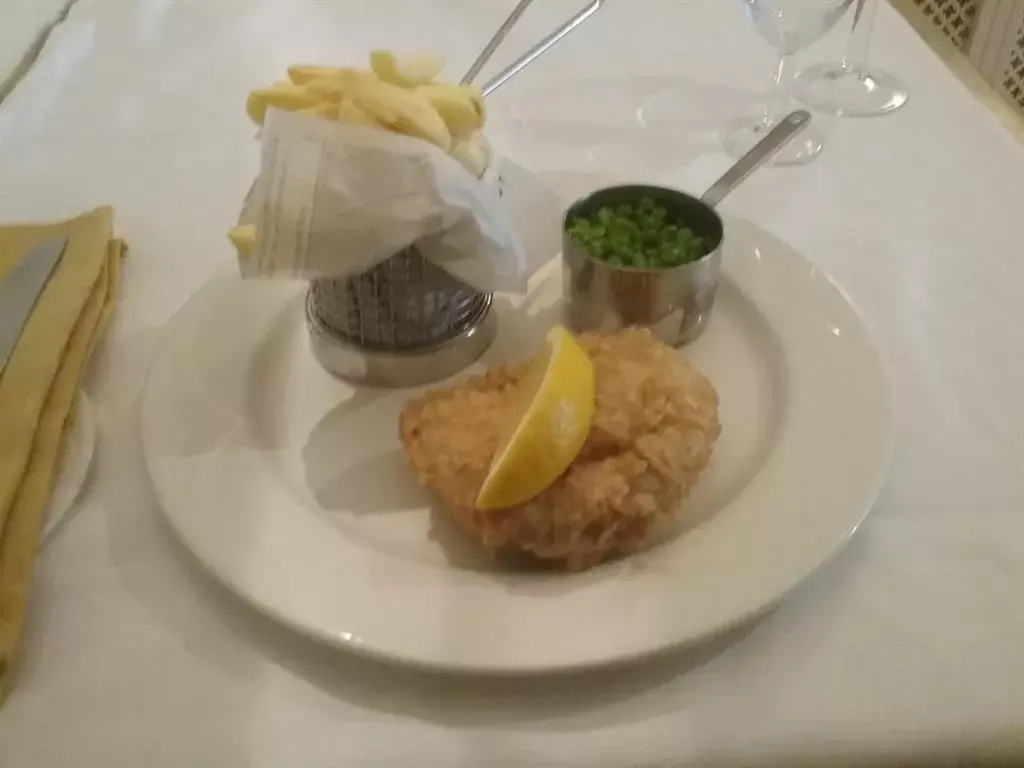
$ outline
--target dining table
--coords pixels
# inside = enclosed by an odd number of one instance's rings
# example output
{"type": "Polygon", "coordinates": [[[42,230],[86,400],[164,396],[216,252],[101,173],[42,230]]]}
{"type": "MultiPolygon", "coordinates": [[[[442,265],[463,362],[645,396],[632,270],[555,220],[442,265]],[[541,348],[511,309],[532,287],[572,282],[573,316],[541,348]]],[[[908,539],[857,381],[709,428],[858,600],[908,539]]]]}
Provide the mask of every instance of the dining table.
{"type": "MultiPolygon", "coordinates": [[[[0,711],[0,767],[223,766],[318,768],[349,766],[637,768],[651,766],[962,764],[1024,760],[1024,206],[1024,149],[889,5],[880,5],[870,62],[898,76],[912,94],[906,107],[881,119],[821,118],[829,130],[823,152],[809,164],[760,170],[721,205],[727,215],[750,220],[803,253],[843,289],[875,339],[887,366],[895,407],[895,447],[884,483],[869,518],[841,553],[772,611],[709,641],[638,662],[564,674],[487,676],[412,669],[322,646],[261,615],[221,586],[174,536],[160,513],[140,449],[140,397],[167,323],[195,291],[236,262],[227,236],[260,163],[259,140],[244,110],[247,91],[277,80],[292,61],[359,63],[372,48],[444,52],[452,72],[465,71],[513,3],[448,0],[77,0],[51,32],[36,61],[0,106],[0,222],[57,220],[104,203],[114,207],[117,234],[128,243],[116,318],[85,382],[99,428],[95,462],[85,492],[37,557],[17,682],[0,711]]],[[[774,55],[744,16],[743,3],[723,0],[607,0],[596,15],[488,98],[488,138],[504,158],[528,169],[566,201],[612,181],[649,182],[700,192],[727,164],[718,128],[750,107],[769,87],[774,55]]],[[[494,73],[580,8],[583,0],[536,0],[484,70],[494,73]]],[[[821,451],[845,435],[821,434],[821,451]]]]}

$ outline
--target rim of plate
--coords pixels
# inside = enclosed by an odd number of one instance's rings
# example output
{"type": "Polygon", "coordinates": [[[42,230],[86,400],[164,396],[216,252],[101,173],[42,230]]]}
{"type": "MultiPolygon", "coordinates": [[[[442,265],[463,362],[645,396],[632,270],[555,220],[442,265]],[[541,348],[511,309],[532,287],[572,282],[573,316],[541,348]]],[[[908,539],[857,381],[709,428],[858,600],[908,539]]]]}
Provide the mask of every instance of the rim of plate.
{"type": "Polygon", "coordinates": [[[46,546],[58,529],[62,528],[79,501],[90,476],[95,457],[97,434],[94,407],[86,392],[80,389],[78,393],[77,410],[74,425],[68,437],[50,501],[47,506],[40,538],[41,546],[46,546]]]}
{"type": "MultiPolygon", "coordinates": [[[[894,445],[894,406],[888,366],[850,297],[833,279],[793,247],[754,224],[738,218],[724,216],[727,232],[722,274],[734,280],[746,295],[759,294],[762,301],[751,299],[773,330],[800,331],[791,318],[788,329],[778,329],[778,302],[791,297],[766,298],[765,281],[752,279],[763,268],[778,274],[794,270],[815,295],[843,317],[843,327],[833,326],[836,337],[843,336],[854,354],[847,358],[874,389],[871,440],[856,458],[862,479],[852,491],[854,498],[831,498],[846,507],[811,553],[801,555],[798,568],[790,564],[770,588],[746,589],[748,598],[739,600],[743,607],[725,611],[715,620],[706,621],[698,632],[662,632],[656,639],[619,651],[585,654],[578,658],[555,658],[545,661],[462,658],[385,647],[353,632],[326,629],[300,616],[301,610],[252,592],[206,543],[199,541],[174,508],[182,485],[163,479],[155,461],[152,435],[158,406],[154,401],[154,381],[176,340],[173,333],[165,333],[147,373],[142,399],[141,420],[143,455],[158,503],[176,536],[200,563],[234,594],[270,618],[314,640],[381,662],[434,671],[505,676],[571,672],[629,663],[705,642],[751,621],[778,605],[798,586],[833,559],[847,544],[870,512],[882,488],[894,445]],[[737,256],[739,240],[753,252],[742,258],[737,256]]],[[[780,450],[775,450],[741,493],[711,518],[678,538],[702,536],[721,522],[722,513],[743,501],[749,507],[753,488],[768,468],[779,462],[780,450]]],[[[169,330],[203,304],[210,293],[230,287],[223,273],[212,278],[192,294],[167,325],[169,330]]],[[[581,574],[560,575],[553,578],[569,579],[607,570],[604,580],[622,575],[632,562],[643,560],[664,562],[669,544],[581,574]]],[[[787,367],[792,371],[796,341],[779,332],[787,367]]],[[[784,428],[776,443],[777,449],[793,441],[792,429],[784,428]]],[[[486,581],[495,574],[471,574],[474,580],[486,581]]],[[[799,470],[793,487],[799,489],[799,470]]],[[[748,540],[746,554],[753,553],[748,540]]]]}

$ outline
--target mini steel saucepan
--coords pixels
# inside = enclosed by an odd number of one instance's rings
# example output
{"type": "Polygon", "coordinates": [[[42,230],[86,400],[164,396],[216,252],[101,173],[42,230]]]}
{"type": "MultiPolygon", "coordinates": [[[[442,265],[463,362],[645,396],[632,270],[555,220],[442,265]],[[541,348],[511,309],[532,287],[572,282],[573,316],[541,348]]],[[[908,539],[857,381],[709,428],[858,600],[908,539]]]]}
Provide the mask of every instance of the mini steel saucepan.
{"type": "Polygon", "coordinates": [[[600,189],[578,200],[567,209],[562,224],[564,306],[567,324],[575,331],[613,331],[628,327],[647,326],[661,341],[674,346],[695,340],[706,327],[714,302],[720,271],[725,230],[723,222],[715,208],[732,190],[810,123],[812,115],[802,110],[788,114],[699,198],[675,189],[637,184],[623,185],[600,189]],[[569,235],[568,229],[577,218],[593,216],[604,207],[635,203],[648,198],[666,210],[672,223],[689,228],[703,240],[705,252],[699,259],[678,266],[660,269],[645,269],[620,266],[595,258],[569,235]]]}

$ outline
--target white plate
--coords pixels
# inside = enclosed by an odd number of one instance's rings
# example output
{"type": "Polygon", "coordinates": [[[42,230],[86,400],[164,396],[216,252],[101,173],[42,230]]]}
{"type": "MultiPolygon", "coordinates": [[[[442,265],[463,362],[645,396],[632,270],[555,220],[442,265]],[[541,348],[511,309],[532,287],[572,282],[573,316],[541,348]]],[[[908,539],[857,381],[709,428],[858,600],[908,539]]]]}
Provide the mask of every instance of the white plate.
{"type": "MultiPolygon", "coordinates": [[[[507,573],[496,569],[437,513],[404,466],[397,434],[398,413],[409,392],[353,390],[324,373],[309,354],[302,317],[303,288],[292,284],[215,279],[192,298],[173,321],[148,378],[141,415],[145,455],[162,507],[182,540],[224,583],[264,613],[316,639],[390,660],[445,669],[515,673],[584,667],[635,658],[708,637],[768,609],[833,555],[852,536],[876,497],[891,450],[891,411],[888,386],[878,352],[848,301],[809,261],[759,228],[729,220],[721,290],[708,331],[685,351],[714,381],[720,393],[723,431],[713,462],[675,529],[644,554],[576,575],[507,573]]],[[[523,307],[500,302],[499,336],[484,360],[490,363],[532,353],[559,313],[560,271],[553,261],[523,307]]]]}
{"type": "Polygon", "coordinates": [[[65,447],[61,465],[47,511],[40,540],[45,542],[72,508],[80,496],[87,480],[94,456],[96,439],[96,431],[95,418],[92,404],[84,391],[79,391],[78,396],[76,420],[65,447]]]}

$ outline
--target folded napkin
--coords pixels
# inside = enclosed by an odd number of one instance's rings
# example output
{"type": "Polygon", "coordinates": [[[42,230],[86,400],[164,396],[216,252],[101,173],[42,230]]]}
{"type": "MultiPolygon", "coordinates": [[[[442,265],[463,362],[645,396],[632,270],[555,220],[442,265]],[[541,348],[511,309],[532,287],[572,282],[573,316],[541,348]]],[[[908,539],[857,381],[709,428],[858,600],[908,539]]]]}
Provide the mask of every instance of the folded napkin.
{"type": "Polygon", "coordinates": [[[112,238],[113,210],[103,207],[66,222],[45,225],[0,227],[0,281],[30,248],[56,235],[67,235],[68,241],[61,261],[37,301],[5,369],[0,374],[0,703],[9,685],[12,662],[25,619],[31,576],[43,519],[67,437],[73,425],[80,378],[113,310],[123,243],[112,238]]]}

